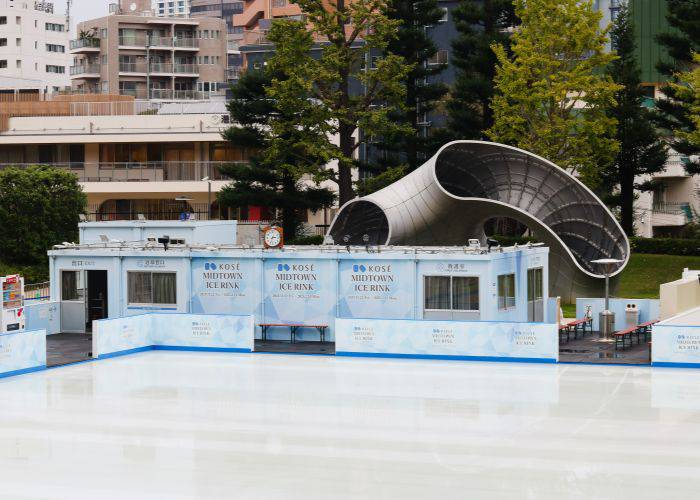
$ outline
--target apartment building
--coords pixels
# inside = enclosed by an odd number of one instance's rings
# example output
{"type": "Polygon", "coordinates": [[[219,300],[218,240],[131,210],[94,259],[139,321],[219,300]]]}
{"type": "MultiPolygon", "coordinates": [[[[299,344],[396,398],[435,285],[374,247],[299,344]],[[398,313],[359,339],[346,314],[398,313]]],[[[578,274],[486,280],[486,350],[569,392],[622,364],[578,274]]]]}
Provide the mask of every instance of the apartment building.
{"type": "Polygon", "coordinates": [[[124,5],[119,5],[110,15],[81,23],[77,26],[78,38],[70,42],[70,52],[74,60],[69,72],[73,88],[81,92],[131,95],[139,99],[200,99],[220,94],[226,87],[227,46],[225,21],[218,18],[159,17],[154,15],[147,0],[139,4],[122,0],[124,5]]]}
{"type": "Polygon", "coordinates": [[[69,69],[69,23],[66,15],[55,12],[53,3],[29,0],[0,0],[0,92],[24,92],[51,93],[70,86],[69,69]]]}
{"type": "Polygon", "coordinates": [[[187,17],[190,13],[190,0],[153,0],[152,4],[152,8],[155,14],[160,17],[187,17]]]}

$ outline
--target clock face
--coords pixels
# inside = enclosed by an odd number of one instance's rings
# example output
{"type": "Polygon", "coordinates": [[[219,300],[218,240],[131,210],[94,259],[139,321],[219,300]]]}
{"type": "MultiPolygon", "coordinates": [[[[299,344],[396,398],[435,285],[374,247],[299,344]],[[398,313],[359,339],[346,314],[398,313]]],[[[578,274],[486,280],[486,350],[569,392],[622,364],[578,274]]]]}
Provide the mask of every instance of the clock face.
{"type": "Polygon", "coordinates": [[[267,246],[272,247],[278,247],[281,242],[281,235],[278,229],[274,228],[270,228],[265,234],[264,239],[267,246]]]}

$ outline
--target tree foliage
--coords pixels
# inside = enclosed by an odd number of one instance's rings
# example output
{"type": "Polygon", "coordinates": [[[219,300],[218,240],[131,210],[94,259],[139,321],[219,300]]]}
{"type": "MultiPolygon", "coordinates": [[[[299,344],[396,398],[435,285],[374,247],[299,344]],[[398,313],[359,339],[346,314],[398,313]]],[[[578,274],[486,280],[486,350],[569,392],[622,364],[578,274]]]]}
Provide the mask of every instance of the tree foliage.
{"type": "Polygon", "coordinates": [[[429,35],[430,26],[438,24],[444,13],[439,7],[437,0],[388,0],[387,18],[399,21],[397,36],[388,42],[386,53],[400,56],[411,69],[405,76],[403,83],[406,89],[402,107],[393,110],[390,117],[396,122],[405,126],[389,133],[381,139],[378,147],[383,153],[384,159],[382,167],[396,168],[399,164],[405,163],[409,172],[418,166],[437,149],[436,138],[426,135],[426,129],[421,125],[436,107],[447,92],[447,86],[435,79],[446,68],[446,64],[436,64],[429,61],[437,54],[438,49],[429,35]]]}
{"type": "MultiPolygon", "coordinates": [[[[679,140],[683,141],[698,154],[700,154],[700,54],[695,53],[694,56],[695,66],[692,70],[679,74],[679,83],[672,84],[672,86],[675,96],[685,104],[687,110],[688,126],[684,127],[680,127],[675,130],[676,136],[679,140]]],[[[700,169],[697,168],[697,163],[691,164],[689,168],[692,173],[700,174],[700,169]]]]}
{"type": "Polygon", "coordinates": [[[511,29],[517,24],[513,0],[462,0],[452,14],[458,34],[452,43],[453,50],[452,63],[457,69],[455,82],[448,105],[449,127],[453,137],[461,139],[483,139],[487,130],[493,125],[493,115],[491,109],[491,100],[493,96],[493,82],[496,72],[497,57],[491,47],[495,44],[502,45],[508,53],[511,29]]]}
{"type": "Polygon", "coordinates": [[[668,77],[670,83],[662,88],[663,97],[655,101],[658,110],[657,123],[675,137],[670,138],[673,149],[689,158],[685,168],[690,175],[700,173],[700,144],[691,140],[692,135],[698,131],[697,110],[693,111],[693,102],[692,93],[686,92],[683,85],[679,85],[679,74],[683,73],[687,74],[694,68],[693,54],[700,52],[700,0],[667,0],[667,20],[673,30],[657,35],[657,40],[666,50],[668,57],[661,60],[657,65],[660,72],[668,77]]]}
{"type": "Polygon", "coordinates": [[[338,184],[340,203],[344,203],[354,197],[352,173],[356,165],[356,151],[370,138],[394,133],[405,127],[391,120],[390,111],[402,107],[405,94],[404,81],[411,68],[401,56],[385,53],[388,43],[397,36],[399,21],[388,17],[386,0],[357,0],[350,2],[343,0],[294,0],[300,7],[306,18],[306,23],[290,24],[285,36],[270,36],[277,49],[277,68],[287,76],[286,82],[273,80],[269,95],[283,107],[296,108],[310,105],[313,109],[311,115],[320,128],[325,128],[327,140],[323,147],[325,155],[338,161],[337,173],[332,179],[338,184]],[[296,39],[295,31],[309,31],[318,43],[306,55],[285,48],[296,39]],[[305,96],[291,91],[290,88],[306,88],[305,96]]]}
{"type": "Polygon", "coordinates": [[[627,8],[623,6],[617,15],[611,34],[611,43],[618,57],[608,68],[607,72],[615,83],[619,84],[620,88],[615,94],[615,104],[608,110],[608,115],[618,123],[615,138],[620,147],[611,166],[604,172],[606,192],[611,194],[615,186],[619,187],[619,196],[604,196],[610,204],[620,207],[622,227],[629,236],[634,236],[634,190],[643,186],[635,185],[635,178],[664,170],[667,155],[665,143],[659,136],[653,124],[651,111],[642,105],[645,97],[641,87],[641,73],[635,54],[634,27],[627,8]]]}
{"type": "Polygon", "coordinates": [[[285,233],[289,239],[295,238],[301,223],[301,217],[304,212],[331,206],[334,199],[333,192],[318,185],[332,174],[324,167],[329,158],[325,154],[325,127],[313,121],[315,109],[308,100],[302,99],[308,90],[307,85],[300,85],[298,80],[289,78],[278,66],[277,60],[308,52],[312,42],[309,33],[295,28],[296,21],[282,21],[274,23],[270,37],[293,37],[269,61],[263,70],[246,72],[232,89],[233,95],[227,106],[236,125],[225,131],[224,137],[233,144],[251,151],[249,163],[230,164],[221,169],[234,180],[217,195],[221,205],[235,207],[244,207],[252,205],[265,206],[279,211],[285,233]],[[298,96],[297,107],[289,107],[289,101],[278,101],[268,94],[274,81],[289,94],[298,96]]]}
{"type": "Polygon", "coordinates": [[[0,254],[3,262],[21,265],[30,265],[47,262],[46,252],[54,245],[67,241],[77,241],[79,216],[86,209],[86,197],[81,188],[75,175],[62,170],[44,166],[35,166],[24,169],[10,168],[0,170],[0,254]]]}
{"type": "Polygon", "coordinates": [[[615,57],[606,51],[607,34],[599,29],[600,13],[593,10],[591,0],[515,0],[515,11],[522,24],[512,37],[512,57],[503,44],[493,45],[498,61],[495,79],[496,94],[493,99],[494,124],[487,134],[494,140],[515,145],[549,159],[563,168],[577,171],[582,180],[592,186],[599,182],[599,169],[612,161],[617,150],[614,138],[615,120],[605,112],[614,102],[614,94],[618,87],[602,71],[615,57]]]}

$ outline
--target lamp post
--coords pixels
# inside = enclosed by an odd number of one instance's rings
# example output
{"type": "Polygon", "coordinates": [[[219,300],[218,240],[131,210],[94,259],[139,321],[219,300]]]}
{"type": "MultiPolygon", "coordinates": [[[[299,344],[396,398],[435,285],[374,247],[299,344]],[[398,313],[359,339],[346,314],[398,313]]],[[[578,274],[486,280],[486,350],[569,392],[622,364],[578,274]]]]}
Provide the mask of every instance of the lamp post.
{"type": "Polygon", "coordinates": [[[212,183],[209,176],[205,176],[207,177],[202,178],[202,181],[208,182],[208,220],[211,220],[212,216],[211,215],[211,191],[212,183]]]}
{"type": "Polygon", "coordinates": [[[600,337],[607,339],[611,339],[614,331],[615,317],[614,312],[610,311],[609,304],[609,279],[616,267],[624,261],[617,259],[608,258],[604,259],[599,259],[591,261],[592,264],[600,265],[605,277],[605,297],[604,310],[599,313],[599,321],[600,337]]]}

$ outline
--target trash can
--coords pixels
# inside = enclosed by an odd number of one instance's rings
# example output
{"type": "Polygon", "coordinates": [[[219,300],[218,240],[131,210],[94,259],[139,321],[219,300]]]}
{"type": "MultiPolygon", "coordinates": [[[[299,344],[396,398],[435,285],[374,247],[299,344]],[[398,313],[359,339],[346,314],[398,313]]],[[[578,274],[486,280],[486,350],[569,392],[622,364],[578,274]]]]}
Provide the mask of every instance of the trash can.
{"type": "Polygon", "coordinates": [[[600,338],[611,339],[613,334],[615,330],[615,314],[611,311],[603,311],[599,313],[599,318],[600,338]]]}
{"type": "Polygon", "coordinates": [[[625,310],[625,319],[626,327],[628,328],[637,326],[639,323],[639,311],[636,304],[627,304],[625,310]]]}

